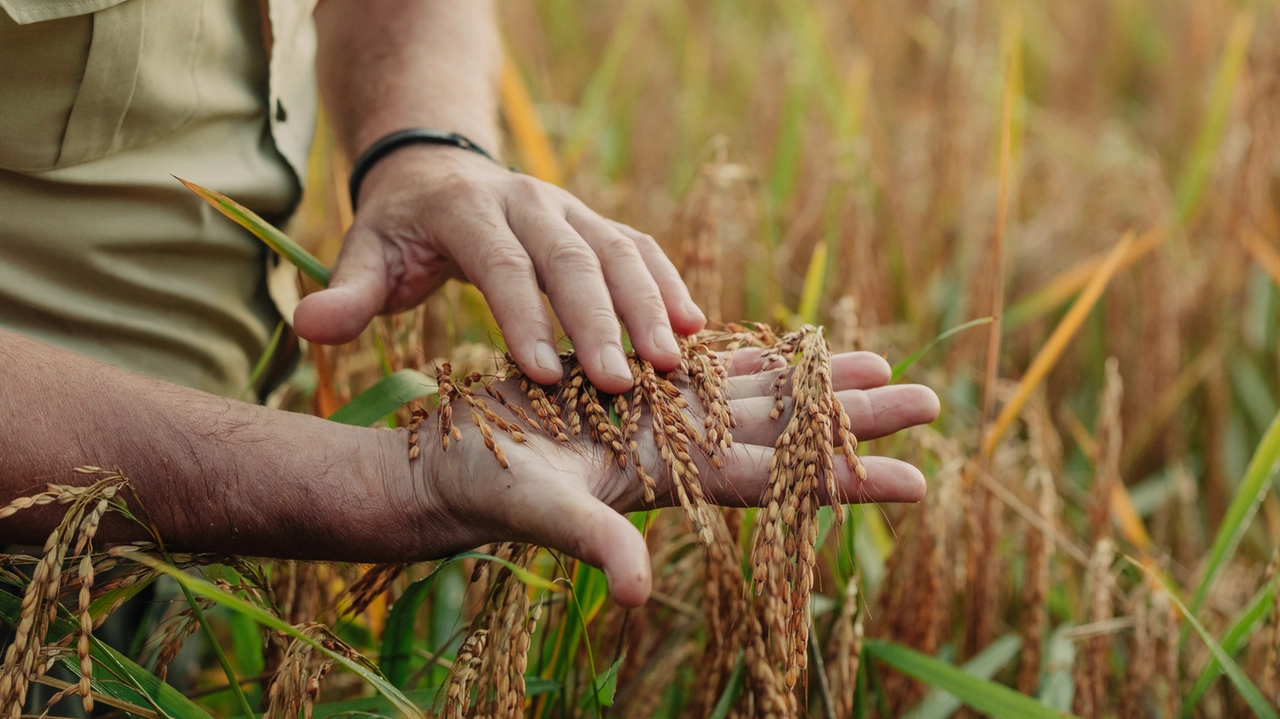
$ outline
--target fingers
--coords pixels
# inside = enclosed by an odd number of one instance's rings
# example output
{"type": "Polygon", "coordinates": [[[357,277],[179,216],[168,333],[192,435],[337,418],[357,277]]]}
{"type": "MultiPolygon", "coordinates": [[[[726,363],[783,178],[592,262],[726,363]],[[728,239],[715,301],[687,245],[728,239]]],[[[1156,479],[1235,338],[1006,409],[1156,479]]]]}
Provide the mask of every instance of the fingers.
{"type": "Polygon", "coordinates": [[[621,223],[608,221],[614,228],[633,241],[654,281],[660,290],[671,324],[676,332],[682,335],[690,335],[702,330],[706,323],[705,315],[693,300],[680,274],[655,240],[650,236],[621,223]]]}
{"type": "Polygon", "coordinates": [[[633,346],[641,356],[649,361],[661,372],[676,369],[680,361],[680,354],[671,325],[663,295],[633,240],[614,226],[586,208],[571,208],[565,218],[586,242],[598,258],[614,307],[626,326],[633,346]]]}
{"type": "Polygon", "coordinates": [[[638,607],[646,601],[651,591],[651,567],[647,546],[643,537],[627,518],[583,490],[528,493],[528,505],[522,508],[516,521],[527,526],[517,526],[516,530],[534,542],[566,553],[599,568],[605,573],[613,598],[624,607],[638,607]]]}
{"type": "MultiPolygon", "coordinates": [[[[872,352],[854,352],[832,355],[831,360],[832,383],[835,390],[875,388],[887,384],[891,377],[891,369],[886,360],[872,352]]],[[[763,370],[763,360],[758,348],[738,350],[732,357],[729,369],[730,374],[728,396],[735,399],[763,396],[772,396],[774,383],[783,369],[763,370]]],[[[789,396],[791,389],[789,379],[783,387],[783,396],[789,396]]]]}
{"type": "Polygon", "coordinates": [[[346,238],[332,273],[329,287],[304,298],[295,310],[294,325],[298,335],[307,340],[323,344],[341,344],[355,339],[382,308],[393,285],[391,278],[400,271],[391,265],[384,242],[374,233],[361,227],[353,227],[346,238]]]}
{"type": "MultiPolygon", "coordinates": [[[[867,390],[848,390],[837,392],[837,397],[851,421],[851,431],[860,440],[868,440],[889,435],[913,426],[930,423],[936,419],[940,410],[939,401],[932,389],[919,385],[895,385],[867,390]]],[[[784,413],[777,419],[768,419],[774,404],[772,397],[755,397],[730,401],[730,411],[739,423],[733,431],[735,441],[751,444],[772,447],[785,427],[792,414],[792,399],[784,396],[784,413]]]]}
{"type": "MultiPolygon", "coordinates": [[[[917,502],[924,498],[927,483],[920,471],[908,463],[885,457],[869,456],[860,458],[867,472],[867,480],[861,480],[850,470],[842,457],[836,457],[834,463],[837,476],[837,489],[840,503],[917,502]]],[[[756,445],[736,444],[726,453],[724,469],[708,472],[703,478],[703,487],[713,502],[726,506],[759,506],[768,483],[769,463],[774,449],[756,445]]],[[[819,494],[823,503],[831,503],[825,487],[820,485],[819,494]]]]}
{"type": "Polygon", "coordinates": [[[534,192],[526,202],[508,205],[507,216],[512,230],[517,234],[534,266],[555,312],[574,345],[578,359],[591,382],[607,393],[621,393],[631,388],[633,379],[621,345],[621,331],[610,292],[603,275],[600,260],[592,249],[555,208],[550,207],[534,192]]]}
{"type": "Polygon", "coordinates": [[[523,373],[538,383],[551,384],[563,378],[563,371],[556,348],[552,323],[543,303],[533,262],[524,248],[511,231],[499,208],[495,205],[456,223],[451,229],[461,241],[456,258],[459,266],[483,294],[503,334],[508,350],[523,373]]]}

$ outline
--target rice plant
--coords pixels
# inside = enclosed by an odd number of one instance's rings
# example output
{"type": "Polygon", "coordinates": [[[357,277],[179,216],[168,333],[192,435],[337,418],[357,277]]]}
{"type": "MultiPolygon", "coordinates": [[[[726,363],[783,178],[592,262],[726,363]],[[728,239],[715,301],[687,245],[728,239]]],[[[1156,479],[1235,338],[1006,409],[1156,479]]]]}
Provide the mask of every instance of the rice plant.
{"type": "MultiPolygon", "coordinates": [[[[346,566],[165,553],[162,541],[104,551],[92,539],[104,511],[134,516],[125,468],[84,468],[0,509],[0,519],[40,504],[67,508],[42,556],[4,558],[1,578],[23,589],[0,597],[0,616],[18,632],[0,670],[2,716],[19,716],[30,684],[43,683],[68,703],[139,717],[281,716],[692,717],[1276,717],[1280,699],[1280,503],[1273,490],[1280,457],[1280,8],[1272,1],[1199,0],[1049,3],[627,0],[624,4],[542,0],[504,5],[509,54],[501,85],[510,160],[528,173],[565,186],[604,214],[654,233],[677,263],[714,329],[684,341],[682,369],[667,377],[633,356],[634,393],[611,397],[593,389],[564,344],[565,381],[543,388],[519,376],[476,289],[452,282],[415,311],[381,319],[355,344],[308,348],[296,375],[266,402],[348,423],[410,428],[413,461],[420,446],[480,446],[500,465],[521,441],[583,443],[621,467],[661,467],[661,476],[637,475],[637,498],[675,505],[631,514],[652,554],[653,598],[631,611],[610,601],[603,572],[569,557],[525,544],[498,544],[425,565],[346,566]],[[707,498],[706,476],[736,440],[724,388],[736,352],[753,352],[779,417],[786,418],[759,509],[720,508],[707,498]],[[869,349],[893,362],[893,378],[931,385],[944,400],[941,419],[929,426],[860,444],[831,390],[830,353],[869,349]],[[920,504],[826,505],[837,471],[857,473],[866,452],[909,460],[926,471],[929,492],[920,504]],[[94,639],[93,628],[130,596],[153,582],[174,599],[127,656],[94,639]],[[663,428],[652,447],[637,440],[640,423],[663,428]],[[79,679],[69,683],[47,674],[58,663],[79,679]]],[[[340,179],[345,168],[321,129],[304,209],[285,231],[264,226],[227,199],[190,186],[289,260],[280,270],[305,293],[323,285],[350,215],[340,179]]]]}

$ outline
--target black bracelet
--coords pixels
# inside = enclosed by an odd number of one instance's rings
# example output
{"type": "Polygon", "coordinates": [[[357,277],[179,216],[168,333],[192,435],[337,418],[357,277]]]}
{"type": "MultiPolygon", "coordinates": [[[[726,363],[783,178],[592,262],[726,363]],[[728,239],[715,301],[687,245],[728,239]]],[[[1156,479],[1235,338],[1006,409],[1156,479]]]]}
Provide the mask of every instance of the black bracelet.
{"type": "Polygon", "coordinates": [[[498,164],[497,160],[480,146],[461,134],[425,128],[410,128],[390,133],[375,142],[364,151],[354,165],[349,182],[349,190],[353,212],[357,205],[360,188],[365,177],[372,167],[381,159],[398,148],[411,144],[430,144],[451,146],[474,152],[498,164]]]}

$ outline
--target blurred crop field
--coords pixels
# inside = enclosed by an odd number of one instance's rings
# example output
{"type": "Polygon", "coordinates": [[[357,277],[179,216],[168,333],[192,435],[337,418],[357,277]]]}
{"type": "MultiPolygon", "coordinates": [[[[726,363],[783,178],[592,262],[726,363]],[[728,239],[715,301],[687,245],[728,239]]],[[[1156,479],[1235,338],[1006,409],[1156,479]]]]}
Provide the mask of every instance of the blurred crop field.
{"type": "MultiPolygon", "coordinates": [[[[873,350],[942,397],[942,417],[932,425],[863,444],[861,452],[904,458],[925,470],[930,493],[920,505],[855,506],[841,526],[822,513],[808,671],[798,689],[803,714],[814,717],[1274,717],[1280,700],[1280,501],[1274,492],[1280,440],[1280,6],[1273,0],[867,1],[510,0],[499,5],[509,54],[501,91],[509,163],[569,189],[603,214],[652,234],[663,244],[712,320],[823,325],[833,351],[873,350]]],[[[703,660],[717,640],[700,611],[707,582],[701,552],[677,510],[641,514],[654,562],[654,599],[629,613],[610,602],[601,572],[543,550],[531,559],[528,595],[542,613],[530,640],[523,712],[529,717],[743,717],[741,665],[704,703],[703,660]],[[553,602],[539,580],[572,587],[553,602]]],[[[457,662],[467,624],[484,603],[474,557],[384,574],[356,567],[280,564],[263,575],[282,592],[275,616],[296,628],[321,622],[376,663],[393,687],[429,710],[457,662]]],[[[452,361],[456,370],[491,372],[502,341],[475,288],[452,282],[415,312],[381,320],[359,342],[340,348],[308,347],[298,373],[270,402],[327,416],[389,373],[452,361]]],[[[306,200],[288,233],[331,264],[351,216],[344,194],[347,165],[321,130],[306,200]]],[[[238,607],[214,598],[209,613],[253,702],[282,656],[238,607]]],[[[369,677],[338,667],[316,696],[315,716],[395,716],[393,704],[370,703],[369,677]]],[[[225,675],[206,647],[188,667],[196,703],[218,717],[236,714],[225,675]]],[[[214,579],[253,574],[239,565],[214,579]]],[[[734,513],[746,532],[755,514],[734,513]]]]}
{"type": "MultiPolygon", "coordinates": [[[[610,3],[544,0],[500,5],[510,58],[501,87],[510,161],[531,174],[567,187],[603,214],[656,235],[712,319],[824,324],[834,350],[868,349],[899,363],[951,328],[968,325],[918,358],[904,378],[933,386],[943,399],[943,415],[933,426],[864,445],[866,451],[915,461],[929,476],[929,497],[919,506],[863,507],[824,539],[814,619],[829,686],[810,680],[811,716],[941,717],[964,711],[943,668],[911,669],[892,653],[905,646],[963,671],[978,689],[996,683],[1033,697],[1046,708],[1087,717],[1262,716],[1280,700],[1273,558],[1280,539],[1280,504],[1273,490],[1280,439],[1276,426],[1280,354],[1280,10],[1275,3],[1201,0],[1040,3],[632,0],[610,3]],[[858,639],[840,638],[841,623],[855,622],[858,639]]],[[[562,693],[530,700],[529,716],[592,715],[583,687],[589,646],[598,672],[617,656],[615,717],[694,716],[701,646],[699,574],[673,523],[651,537],[659,601],[626,616],[600,595],[579,614],[551,610],[529,659],[562,693]]],[[[491,355],[499,339],[474,289],[451,284],[411,321],[385,323],[383,333],[410,332],[415,349],[401,361],[491,355]]],[[[294,233],[331,262],[341,234],[343,162],[321,149],[308,206],[294,233]]],[[[369,363],[339,352],[335,403],[371,381],[369,363]]],[[[457,614],[461,585],[434,595],[436,623],[457,614]]],[[[581,587],[594,570],[575,568],[581,587]]]]}
{"type": "MultiPolygon", "coordinates": [[[[921,506],[864,507],[825,540],[814,620],[830,679],[851,642],[836,638],[842,617],[865,636],[853,686],[809,691],[811,715],[946,717],[960,706],[954,696],[882,657],[902,645],[1029,696],[1050,708],[1087,717],[1245,716],[1278,702],[1273,569],[1266,567],[1280,539],[1280,503],[1272,490],[1280,435],[1274,427],[1280,359],[1280,14],[1275,2],[1161,1],[1038,3],[633,0],[611,3],[546,0],[501,5],[510,58],[502,93],[511,163],[572,190],[598,211],[658,236],[713,319],[824,324],[835,350],[869,349],[898,363],[947,330],[973,322],[922,356],[905,375],[937,389],[944,413],[932,427],[866,445],[868,451],[915,461],[930,477],[929,497],[921,506]],[[1226,677],[1202,635],[1236,666],[1226,677]]],[[[625,619],[603,598],[586,612],[583,634],[542,664],[552,681],[580,676],[588,643],[596,658],[625,656],[617,668],[616,716],[692,716],[702,629],[686,611],[700,604],[696,565],[652,535],[659,600],[625,619]]],[[[473,289],[451,285],[422,312],[419,357],[484,356],[499,340],[473,289]]],[[[340,234],[342,161],[322,154],[299,235],[333,257],[340,234]]],[[[531,716],[576,716],[572,688],[557,700],[533,699],[531,716]]],[[[342,378],[360,387],[359,362],[349,362],[342,378]]],[[[551,613],[548,632],[578,618],[551,613]]]]}

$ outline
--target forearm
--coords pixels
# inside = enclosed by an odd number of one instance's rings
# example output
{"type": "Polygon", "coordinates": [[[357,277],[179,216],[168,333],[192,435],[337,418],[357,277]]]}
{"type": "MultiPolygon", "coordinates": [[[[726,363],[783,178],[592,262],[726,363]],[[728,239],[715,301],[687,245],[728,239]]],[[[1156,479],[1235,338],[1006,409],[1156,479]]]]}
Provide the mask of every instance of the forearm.
{"type": "MultiPolygon", "coordinates": [[[[4,438],[0,461],[0,506],[47,483],[84,483],[84,478],[69,471],[84,464],[119,469],[131,479],[143,508],[168,545],[192,550],[281,557],[366,561],[392,560],[414,552],[417,539],[403,527],[386,527],[395,500],[387,496],[397,481],[410,482],[405,437],[388,431],[348,427],[308,416],[237,402],[139,376],[0,330],[0,361],[5,369],[0,387],[0,433],[4,438]],[[405,546],[396,546],[395,537],[402,536],[405,546]]],[[[26,510],[0,522],[0,541],[41,545],[61,513],[54,507],[26,510]]],[[[103,526],[102,537],[111,542],[144,539],[144,529],[119,519],[103,526]]]]}
{"type": "Polygon", "coordinates": [[[496,121],[496,79],[500,70],[501,46],[489,0],[323,0],[314,12],[319,36],[318,77],[328,116],[341,144],[352,158],[385,134],[410,127],[425,126],[464,134],[492,153],[497,151],[499,142],[496,121]]]}

